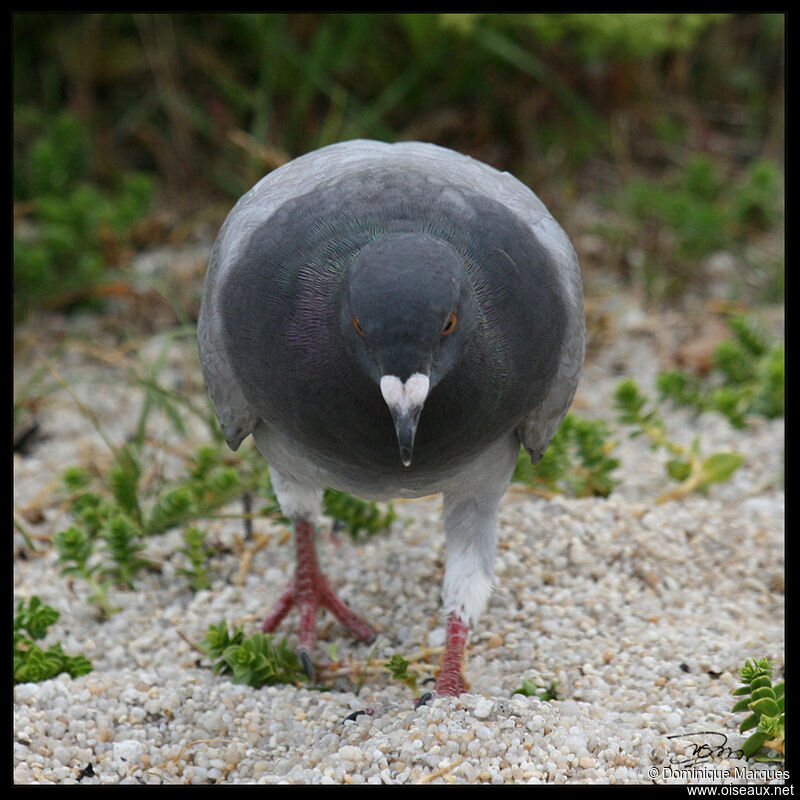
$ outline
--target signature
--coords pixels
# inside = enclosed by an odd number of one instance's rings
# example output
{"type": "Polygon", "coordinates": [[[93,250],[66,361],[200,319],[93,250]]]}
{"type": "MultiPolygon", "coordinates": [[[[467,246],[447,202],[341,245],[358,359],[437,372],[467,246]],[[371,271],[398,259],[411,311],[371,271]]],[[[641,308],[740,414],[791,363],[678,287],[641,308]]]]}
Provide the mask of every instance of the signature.
{"type": "Polygon", "coordinates": [[[690,739],[690,737],[704,737],[703,741],[697,742],[689,741],[686,747],[670,756],[669,763],[679,767],[688,767],[715,759],[736,758],[742,758],[744,754],[741,749],[733,749],[727,746],[728,736],[724,732],[706,731],[699,731],[668,735],[666,739],[690,739]]]}

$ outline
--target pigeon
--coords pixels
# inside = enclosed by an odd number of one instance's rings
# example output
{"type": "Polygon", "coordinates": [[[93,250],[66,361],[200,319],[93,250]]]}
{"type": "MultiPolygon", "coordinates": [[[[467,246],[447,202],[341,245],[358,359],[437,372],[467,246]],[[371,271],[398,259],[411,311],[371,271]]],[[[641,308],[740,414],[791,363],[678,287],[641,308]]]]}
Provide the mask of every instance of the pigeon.
{"type": "Polygon", "coordinates": [[[464,154],[431,143],[352,140],[321,147],[273,170],[241,197],[223,223],[211,253],[198,321],[199,356],[207,389],[227,444],[235,451],[249,434],[268,464],[276,497],[295,534],[295,573],[262,623],[262,631],[273,632],[294,607],[299,615],[297,656],[312,677],[317,612],[325,607],[362,642],[373,642],[377,632],[338,597],[318,561],[315,540],[324,489],[331,488],[376,501],[442,494],[446,552],[443,591],[445,642],[434,688],[438,695],[457,696],[470,688],[463,668],[467,641],[491,594],[497,537],[497,514],[523,445],[534,463],[540,460],[573,401],[584,358],[583,292],[577,256],[570,240],[536,195],[518,179],[464,154]]]}

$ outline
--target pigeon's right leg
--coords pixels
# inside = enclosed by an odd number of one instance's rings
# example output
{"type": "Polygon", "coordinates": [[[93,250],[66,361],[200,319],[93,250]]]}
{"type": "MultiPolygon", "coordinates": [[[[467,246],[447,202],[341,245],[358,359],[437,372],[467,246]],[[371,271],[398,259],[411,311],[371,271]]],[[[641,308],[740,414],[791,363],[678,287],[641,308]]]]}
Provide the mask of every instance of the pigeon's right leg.
{"type": "Polygon", "coordinates": [[[298,655],[309,677],[313,679],[312,655],[317,636],[316,615],[318,608],[325,607],[346,627],[364,642],[372,642],[376,635],[372,628],[360,619],[336,594],[320,568],[315,543],[315,521],[319,514],[322,492],[302,486],[271,469],[274,488],[283,513],[293,521],[296,555],[295,576],[281,595],[276,604],[261,624],[263,632],[273,632],[292,608],[297,607],[299,613],[298,646],[298,655]]]}

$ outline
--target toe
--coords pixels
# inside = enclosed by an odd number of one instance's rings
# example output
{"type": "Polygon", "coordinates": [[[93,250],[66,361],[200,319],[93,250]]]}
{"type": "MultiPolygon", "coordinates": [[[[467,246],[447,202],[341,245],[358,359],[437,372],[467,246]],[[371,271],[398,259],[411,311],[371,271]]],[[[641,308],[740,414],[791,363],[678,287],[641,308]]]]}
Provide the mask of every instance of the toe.
{"type": "Polygon", "coordinates": [[[315,683],[315,673],[314,668],[310,654],[306,649],[300,648],[297,653],[300,662],[310,683],[315,683]]]}

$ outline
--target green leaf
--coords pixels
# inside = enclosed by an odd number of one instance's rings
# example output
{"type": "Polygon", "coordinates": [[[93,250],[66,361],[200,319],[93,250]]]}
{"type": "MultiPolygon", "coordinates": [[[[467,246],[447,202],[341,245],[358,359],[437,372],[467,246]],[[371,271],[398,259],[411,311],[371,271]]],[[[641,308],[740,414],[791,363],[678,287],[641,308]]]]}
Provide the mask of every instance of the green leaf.
{"type": "Polygon", "coordinates": [[[39,597],[34,595],[30,598],[26,607],[25,601],[20,601],[17,607],[17,613],[13,622],[14,631],[22,629],[26,630],[32,639],[38,640],[44,638],[50,626],[57,621],[60,615],[58,611],[49,606],[43,604],[39,597]]]}
{"type": "Polygon", "coordinates": [[[387,529],[397,517],[391,504],[385,513],[382,513],[377,503],[364,500],[344,492],[328,489],[323,495],[323,505],[324,513],[335,520],[345,524],[353,538],[357,537],[360,531],[364,531],[367,535],[371,535],[381,530],[387,529]]]}
{"type": "Polygon", "coordinates": [[[188,486],[181,486],[169,489],[159,496],[152,508],[146,524],[146,528],[148,535],[160,534],[178,525],[190,516],[194,510],[194,505],[192,489],[188,486]]]}
{"type": "Polygon", "coordinates": [[[765,658],[758,660],[747,660],[740,671],[740,677],[743,682],[748,683],[755,678],[761,675],[770,675],[775,663],[765,658]]]}
{"type": "Polygon", "coordinates": [[[757,727],[759,718],[758,714],[751,714],[740,724],[739,731],[742,733],[749,729],[757,727]]]}
{"type": "Polygon", "coordinates": [[[543,701],[558,700],[556,683],[553,681],[548,688],[537,686],[525,678],[521,687],[511,694],[521,694],[525,696],[532,696],[537,697],[543,701]]]}
{"type": "Polygon", "coordinates": [[[536,696],[537,691],[538,687],[530,681],[526,679],[524,679],[521,687],[513,692],[513,694],[521,694],[525,696],[536,696]]]}
{"type": "Polygon", "coordinates": [[[42,603],[38,597],[33,596],[26,605],[23,600],[18,604],[17,613],[14,619],[13,658],[14,683],[46,680],[66,671],[72,678],[92,671],[92,664],[83,656],[67,656],[57,642],[45,651],[34,643],[33,639],[41,639],[46,635],[48,627],[59,618],[58,612],[42,603]],[[23,629],[33,638],[28,638],[22,633],[23,629]]]}
{"type": "Polygon", "coordinates": [[[783,718],[780,714],[772,715],[762,714],[758,726],[758,730],[767,734],[769,738],[773,739],[784,736],[784,722],[783,718]]]}
{"type": "Polygon", "coordinates": [[[404,659],[400,654],[395,653],[385,667],[392,672],[393,678],[402,682],[406,685],[416,694],[418,690],[416,675],[408,672],[409,662],[404,659]]]}
{"type": "Polygon", "coordinates": [[[757,731],[746,740],[740,748],[745,756],[749,757],[763,746],[764,743],[769,737],[765,732],[757,731]]]}
{"type": "Polygon", "coordinates": [[[65,656],[65,668],[69,675],[74,678],[90,673],[93,669],[92,662],[82,655],[76,656],[65,656]]]}
{"type": "MultiPolygon", "coordinates": [[[[768,680],[768,684],[759,686],[753,689],[751,696],[751,700],[758,700],[765,697],[775,700],[775,693],[771,685],[771,681],[768,680]]],[[[760,680],[756,678],[751,684],[752,689],[753,685],[760,680]]]]}
{"type": "Polygon", "coordinates": [[[221,657],[225,650],[231,646],[240,644],[244,639],[244,634],[241,626],[236,626],[231,634],[229,632],[226,620],[223,619],[218,625],[210,625],[204,639],[201,643],[200,646],[211,660],[215,661],[221,657]]]}
{"type": "Polygon", "coordinates": [[[210,588],[211,584],[205,570],[206,562],[212,551],[205,543],[205,537],[206,533],[195,526],[188,526],[183,533],[183,539],[185,546],[177,551],[186,556],[190,563],[192,569],[178,568],[177,572],[188,577],[191,588],[196,591],[210,588]]]}
{"type": "Polygon", "coordinates": [[[255,688],[266,684],[291,683],[299,679],[305,679],[305,673],[296,656],[283,639],[279,645],[274,645],[272,636],[257,632],[243,641],[240,645],[231,646],[223,653],[222,658],[234,672],[234,683],[245,683],[255,688]]]}
{"type": "Polygon", "coordinates": [[[740,467],[743,462],[743,456],[738,453],[731,452],[727,453],[716,453],[708,457],[703,461],[702,468],[703,483],[722,482],[728,480],[735,471],[740,467]]]}
{"type": "Polygon", "coordinates": [[[249,637],[245,637],[240,626],[236,627],[232,634],[228,632],[227,624],[224,620],[217,625],[210,626],[203,641],[200,646],[214,664],[214,674],[232,673],[234,682],[246,684],[256,688],[266,684],[291,683],[306,679],[305,673],[297,657],[284,638],[276,646],[272,636],[258,632],[249,637]]]}
{"type": "Polygon", "coordinates": [[[750,709],[749,705],[750,701],[750,697],[746,697],[735,704],[731,711],[732,713],[749,711],[750,709]]]}
{"type": "Polygon", "coordinates": [[[756,714],[761,715],[775,716],[780,713],[780,709],[774,699],[767,697],[763,697],[753,702],[750,703],[750,707],[756,714]]]}
{"type": "Polygon", "coordinates": [[[537,463],[532,463],[531,458],[525,449],[521,448],[512,480],[551,492],[558,492],[578,497],[595,496],[608,496],[618,482],[610,475],[619,465],[619,461],[609,455],[616,443],[610,440],[609,426],[601,420],[589,420],[569,412],[564,419],[546,451],[537,463]]]}
{"type": "Polygon", "coordinates": [[[68,565],[62,569],[62,574],[84,574],[87,570],[87,563],[94,550],[92,542],[83,529],[72,526],[66,530],[58,533],[54,536],[53,540],[59,555],[58,562],[68,565]]]}
{"type": "Polygon", "coordinates": [[[784,758],[782,755],[770,756],[766,754],[760,754],[753,756],[753,760],[760,763],[784,763],[784,758]]]}
{"type": "Polygon", "coordinates": [[[65,469],[62,474],[62,480],[66,489],[71,492],[78,492],[91,486],[92,479],[87,470],[77,466],[70,466],[65,469]]]}
{"type": "Polygon", "coordinates": [[[682,459],[672,459],[667,462],[666,466],[668,473],[674,480],[683,481],[687,479],[691,473],[691,464],[688,460],[682,459]]]}
{"type": "Polygon", "coordinates": [[[109,472],[109,483],[114,498],[122,510],[138,521],[142,520],[138,497],[138,485],[141,474],[141,467],[138,459],[134,454],[131,447],[126,445],[119,449],[115,455],[115,461],[109,472]]]}
{"type": "Polygon", "coordinates": [[[104,527],[102,534],[104,549],[110,556],[114,565],[107,567],[103,572],[114,580],[124,584],[129,588],[133,589],[133,578],[138,571],[149,565],[148,561],[139,557],[139,553],[145,548],[141,538],[142,532],[139,526],[125,512],[115,512],[104,527]]]}

